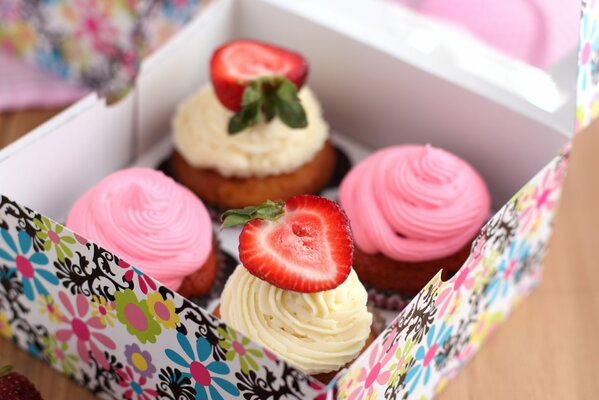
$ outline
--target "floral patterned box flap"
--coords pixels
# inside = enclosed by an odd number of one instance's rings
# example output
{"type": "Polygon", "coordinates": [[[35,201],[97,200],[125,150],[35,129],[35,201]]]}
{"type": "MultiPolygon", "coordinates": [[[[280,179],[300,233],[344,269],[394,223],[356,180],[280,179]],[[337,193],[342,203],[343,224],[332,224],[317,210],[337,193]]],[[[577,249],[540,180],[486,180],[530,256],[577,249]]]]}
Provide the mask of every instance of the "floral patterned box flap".
{"type": "Polygon", "coordinates": [[[0,200],[0,333],[35,356],[42,358],[74,380],[104,398],[116,399],[131,398],[143,400],[156,398],[175,399],[236,398],[242,394],[248,398],[266,398],[270,396],[290,396],[297,399],[315,398],[326,390],[323,385],[290,367],[265,348],[250,341],[195,304],[168,289],[115,255],[69,230],[62,225],[1,195],[0,200]]]}
{"type": "Polygon", "coordinates": [[[140,0],[136,1],[114,0],[101,1],[93,0],[58,0],[54,1],[2,0],[0,6],[0,50],[21,56],[63,77],[95,90],[103,97],[120,98],[133,86],[142,59],[163,43],[194,16],[199,8],[200,0],[140,0]]]}

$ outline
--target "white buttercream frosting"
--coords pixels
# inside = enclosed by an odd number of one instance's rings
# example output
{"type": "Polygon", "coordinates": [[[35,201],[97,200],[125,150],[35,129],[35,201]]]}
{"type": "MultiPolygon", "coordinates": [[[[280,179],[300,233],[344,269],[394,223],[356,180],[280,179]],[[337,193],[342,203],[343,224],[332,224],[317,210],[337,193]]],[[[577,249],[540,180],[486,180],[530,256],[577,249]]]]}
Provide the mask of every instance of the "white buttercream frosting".
{"type": "Polygon", "coordinates": [[[294,129],[287,126],[275,117],[269,122],[250,127],[239,133],[231,135],[227,131],[228,122],[233,113],[220,104],[211,85],[206,85],[182,103],[177,110],[173,123],[174,141],[176,149],[190,165],[200,168],[213,168],[226,177],[261,177],[286,173],[293,171],[312,160],[323,147],[328,135],[328,126],[322,116],[321,107],[313,92],[307,87],[302,88],[298,94],[307,116],[308,124],[306,128],[294,129]]]}
{"type": "Polygon", "coordinates": [[[245,267],[239,265],[228,280],[221,297],[220,312],[222,318],[225,322],[254,340],[266,346],[294,366],[308,374],[318,374],[337,370],[357,357],[360,353],[371,331],[372,315],[367,309],[367,293],[353,269],[344,283],[332,290],[314,293],[302,293],[281,289],[250,274],[245,267]]]}

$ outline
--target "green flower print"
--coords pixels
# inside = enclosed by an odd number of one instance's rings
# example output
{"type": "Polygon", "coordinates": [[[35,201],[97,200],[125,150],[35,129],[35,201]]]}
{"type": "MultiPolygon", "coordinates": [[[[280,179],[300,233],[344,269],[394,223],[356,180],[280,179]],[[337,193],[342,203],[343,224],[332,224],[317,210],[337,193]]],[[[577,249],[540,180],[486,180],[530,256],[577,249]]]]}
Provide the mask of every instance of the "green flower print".
{"type": "Polygon", "coordinates": [[[409,365],[413,358],[413,354],[412,354],[415,344],[415,343],[412,339],[408,339],[402,349],[398,347],[398,348],[395,354],[397,361],[391,365],[389,369],[390,375],[389,379],[387,383],[388,386],[395,386],[399,378],[406,373],[406,369],[408,365],[409,365]]]}
{"type": "Polygon", "coordinates": [[[68,342],[66,341],[59,344],[54,334],[49,336],[45,336],[41,338],[44,345],[44,354],[52,366],[59,365],[65,375],[70,375],[75,374],[78,370],[74,363],[79,363],[79,359],[76,355],[67,353],[68,349],[68,342]]]}
{"type": "Polygon", "coordinates": [[[146,302],[138,300],[135,293],[129,288],[124,291],[115,293],[115,301],[117,318],[122,324],[126,325],[128,331],[131,335],[135,336],[143,343],[149,342],[156,343],[156,336],[161,333],[161,327],[153,318],[148,309],[146,302]]]}
{"type": "Polygon", "coordinates": [[[35,234],[38,238],[44,241],[44,247],[45,251],[49,251],[54,245],[59,261],[64,262],[65,256],[72,257],[73,253],[67,244],[72,245],[76,243],[76,241],[74,237],[66,235],[60,235],[64,229],[61,225],[57,224],[53,225],[51,220],[44,216],[43,216],[41,222],[37,217],[33,221],[40,230],[35,234]]]}
{"type": "Polygon", "coordinates": [[[247,347],[250,343],[250,339],[243,337],[238,337],[238,334],[234,330],[222,327],[218,327],[218,332],[224,340],[218,342],[219,346],[227,351],[226,354],[226,360],[231,361],[238,355],[242,373],[247,375],[251,369],[257,372],[258,366],[254,358],[262,358],[263,356],[261,351],[254,349],[248,349],[247,347]]]}

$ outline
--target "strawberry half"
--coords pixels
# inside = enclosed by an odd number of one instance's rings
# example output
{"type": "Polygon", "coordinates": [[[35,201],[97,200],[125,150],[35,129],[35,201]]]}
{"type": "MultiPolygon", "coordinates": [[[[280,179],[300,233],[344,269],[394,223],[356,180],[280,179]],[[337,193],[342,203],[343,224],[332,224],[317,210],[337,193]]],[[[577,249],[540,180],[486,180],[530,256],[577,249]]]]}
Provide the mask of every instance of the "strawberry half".
{"type": "Polygon", "coordinates": [[[6,366],[0,369],[0,399],[5,400],[43,400],[39,392],[33,384],[24,376],[15,372],[11,372],[11,366],[6,366]]]}
{"type": "Polygon", "coordinates": [[[335,202],[321,197],[308,195],[299,195],[288,199],[283,203],[268,202],[260,206],[228,211],[223,216],[223,227],[246,223],[240,236],[239,253],[241,262],[248,271],[257,277],[281,288],[294,291],[308,293],[334,289],[345,281],[351,270],[353,251],[353,245],[348,217],[335,202]]]}
{"type": "Polygon", "coordinates": [[[304,111],[297,98],[297,92],[305,83],[308,72],[308,64],[300,54],[261,42],[252,40],[238,40],[227,43],[216,50],[213,54],[210,64],[211,80],[218,99],[225,107],[237,113],[229,125],[229,133],[236,133],[265,119],[270,121],[275,115],[280,117],[283,122],[292,127],[303,127],[307,124],[304,111]]]}

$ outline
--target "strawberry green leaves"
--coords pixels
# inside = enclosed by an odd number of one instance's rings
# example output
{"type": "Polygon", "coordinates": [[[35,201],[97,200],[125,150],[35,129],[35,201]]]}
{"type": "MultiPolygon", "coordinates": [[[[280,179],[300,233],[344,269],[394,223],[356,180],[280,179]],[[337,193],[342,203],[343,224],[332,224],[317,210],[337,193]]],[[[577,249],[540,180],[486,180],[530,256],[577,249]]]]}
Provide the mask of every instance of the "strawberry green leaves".
{"type": "Polygon", "coordinates": [[[284,77],[275,76],[273,77],[263,77],[251,82],[245,89],[243,93],[242,104],[242,109],[233,115],[229,121],[228,132],[231,134],[239,133],[248,127],[258,124],[265,120],[270,122],[276,115],[283,123],[292,128],[301,128],[306,127],[308,123],[305,111],[297,94],[297,88],[293,83],[284,77]]]}
{"type": "Polygon", "coordinates": [[[222,223],[221,230],[230,227],[240,225],[244,225],[251,220],[255,219],[270,220],[274,220],[281,216],[284,212],[284,203],[281,201],[273,201],[269,200],[257,206],[248,206],[242,209],[234,209],[224,212],[221,217],[222,223]]]}

